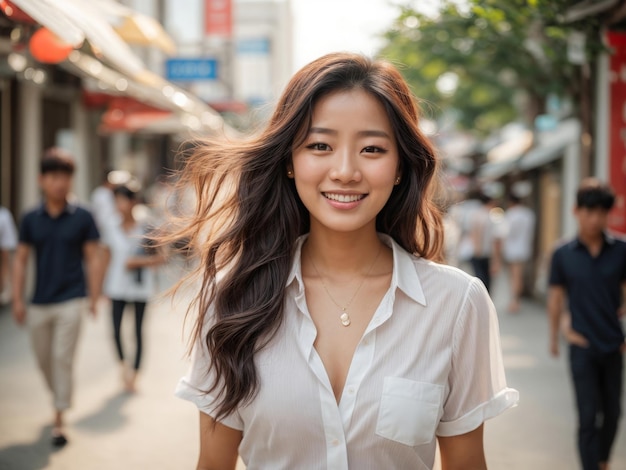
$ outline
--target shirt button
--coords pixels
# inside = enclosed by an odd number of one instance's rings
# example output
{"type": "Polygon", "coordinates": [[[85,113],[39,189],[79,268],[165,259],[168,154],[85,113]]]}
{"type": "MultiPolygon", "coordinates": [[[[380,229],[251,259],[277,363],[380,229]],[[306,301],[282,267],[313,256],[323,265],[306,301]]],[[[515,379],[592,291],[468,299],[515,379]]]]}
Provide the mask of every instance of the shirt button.
{"type": "Polygon", "coordinates": [[[335,439],[332,441],[332,445],[334,446],[338,446],[340,443],[341,442],[337,439],[335,439]]]}
{"type": "Polygon", "coordinates": [[[351,395],[355,393],[355,391],[354,387],[349,387],[348,389],[348,393],[351,394],[351,395]]]}

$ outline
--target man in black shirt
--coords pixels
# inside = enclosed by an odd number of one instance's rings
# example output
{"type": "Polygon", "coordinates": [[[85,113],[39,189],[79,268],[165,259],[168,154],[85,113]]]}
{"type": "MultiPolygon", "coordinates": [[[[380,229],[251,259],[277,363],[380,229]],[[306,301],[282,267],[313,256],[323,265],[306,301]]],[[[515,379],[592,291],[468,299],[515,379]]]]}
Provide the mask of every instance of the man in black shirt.
{"type": "Polygon", "coordinates": [[[620,319],[624,314],[624,291],[626,287],[626,243],[612,237],[606,233],[608,214],[616,199],[610,188],[593,179],[585,179],[578,190],[575,212],[578,224],[578,236],[556,249],[552,257],[549,281],[548,311],[550,320],[550,347],[552,355],[559,356],[558,332],[562,313],[568,307],[572,323],[567,327],[566,336],[569,342],[569,355],[571,372],[576,398],[579,422],[578,435],[578,449],[584,470],[607,469],[611,448],[617,432],[621,400],[623,357],[625,351],[624,334],[620,319]]]}
{"type": "Polygon", "coordinates": [[[94,220],[89,212],[68,202],[67,198],[71,187],[74,165],[73,160],[59,149],[50,149],[41,161],[39,182],[44,198],[43,204],[23,216],[19,232],[19,243],[15,254],[14,269],[13,316],[19,325],[27,323],[33,348],[40,368],[53,397],[55,412],[52,440],[53,445],[61,446],[67,443],[63,428],[63,413],[70,406],[72,391],[72,371],[74,354],[79,334],[82,313],[84,309],[87,292],[90,298],[89,307],[92,314],[96,314],[96,303],[101,291],[101,274],[98,264],[97,249],[99,236],[94,220]],[[26,267],[30,251],[34,251],[36,268],[34,296],[27,310],[23,298],[26,267]],[[84,261],[87,269],[87,280],[83,267],[84,261]]]}

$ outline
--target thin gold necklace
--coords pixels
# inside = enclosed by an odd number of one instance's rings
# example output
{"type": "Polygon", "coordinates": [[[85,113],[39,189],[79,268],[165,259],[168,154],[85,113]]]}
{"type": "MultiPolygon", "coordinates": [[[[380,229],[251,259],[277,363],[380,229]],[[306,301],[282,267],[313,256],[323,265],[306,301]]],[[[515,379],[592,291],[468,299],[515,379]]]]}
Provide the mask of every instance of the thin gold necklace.
{"type": "Polygon", "coordinates": [[[382,250],[382,244],[381,244],[378,252],[373,262],[352,296],[345,306],[341,306],[334,298],[329,291],[324,280],[316,266],[310,253],[307,253],[314,269],[317,275],[320,279],[323,287],[331,301],[341,310],[340,318],[342,326],[347,327],[352,323],[350,317],[347,311],[359,291],[372,270],[382,250]]]}

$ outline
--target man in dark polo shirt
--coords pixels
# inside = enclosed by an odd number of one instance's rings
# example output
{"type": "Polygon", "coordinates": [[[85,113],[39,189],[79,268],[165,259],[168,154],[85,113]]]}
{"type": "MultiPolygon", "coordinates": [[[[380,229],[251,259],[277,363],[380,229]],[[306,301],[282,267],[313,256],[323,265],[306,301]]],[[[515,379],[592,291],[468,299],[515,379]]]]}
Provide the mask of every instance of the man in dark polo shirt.
{"type": "Polygon", "coordinates": [[[578,224],[578,236],[556,249],[552,257],[549,281],[548,309],[550,321],[550,350],[555,357],[559,355],[559,341],[558,337],[562,315],[565,309],[569,309],[571,320],[564,332],[569,344],[569,355],[571,372],[577,403],[579,423],[578,434],[578,447],[583,470],[607,469],[612,445],[617,432],[620,413],[622,381],[623,355],[626,349],[621,319],[624,314],[624,291],[626,287],[626,243],[612,237],[606,233],[608,214],[616,199],[610,188],[595,179],[587,179],[582,182],[577,194],[577,204],[575,214],[578,224]]]}
{"type": "Polygon", "coordinates": [[[86,295],[90,295],[89,308],[92,314],[96,314],[96,303],[101,291],[101,274],[99,270],[97,251],[99,235],[91,213],[68,202],[67,197],[70,192],[74,170],[74,161],[60,149],[49,149],[41,162],[39,184],[44,197],[43,203],[23,216],[19,231],[19,241],[14,260],[13,316],[18,324],[27,324],[37,361],[53,397],[55,415],[52,436],[52,445],[61,446],[67,443],[63,427],[63,412],[70,407],[72,391],[72,374],[73,360],[79,333],[82,313],[85,309],[86,295]],[[36,268],[34,297],[27,309],[23,299],[27,261],[31,251],[34,251],[36,268]],[[83,261],[87,270],[87,278],[83,266],[83,261]]]}

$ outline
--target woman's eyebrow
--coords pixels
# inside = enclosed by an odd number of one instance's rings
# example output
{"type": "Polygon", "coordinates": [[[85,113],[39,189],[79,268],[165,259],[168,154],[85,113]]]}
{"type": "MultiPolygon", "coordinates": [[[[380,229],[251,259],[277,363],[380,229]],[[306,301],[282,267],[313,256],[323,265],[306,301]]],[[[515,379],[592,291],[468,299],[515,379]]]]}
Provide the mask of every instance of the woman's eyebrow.
{"type": "Polygon", "coordinates": [[[332,129],[319,127],[311,127],[309,131],[309,134],[315,133],[324,134],[330,134],[334,135],[338,134],[338,131],[332,129]]]}
{"type": "Polygon", "coordinates": [[[362,130],[364,131],[359,131],[357,134],[361,136],[366,136],[381,137],[389,139],[391,138],[385,131],[381,130],[362,130]]]}
{"type": "MultiPolygon", "coordinates": [[[[382,130],[363,130],[357,132],[357,135],[362,136],[366,136],[381,137],[389,139],[391,138],[388,133],[382,130]]],[[[309,134],[317,133],[322,134],[327,134],[334,135],[338,134],[338,131],[332,129],[320,127],[310,127],[309,134]]]]}

